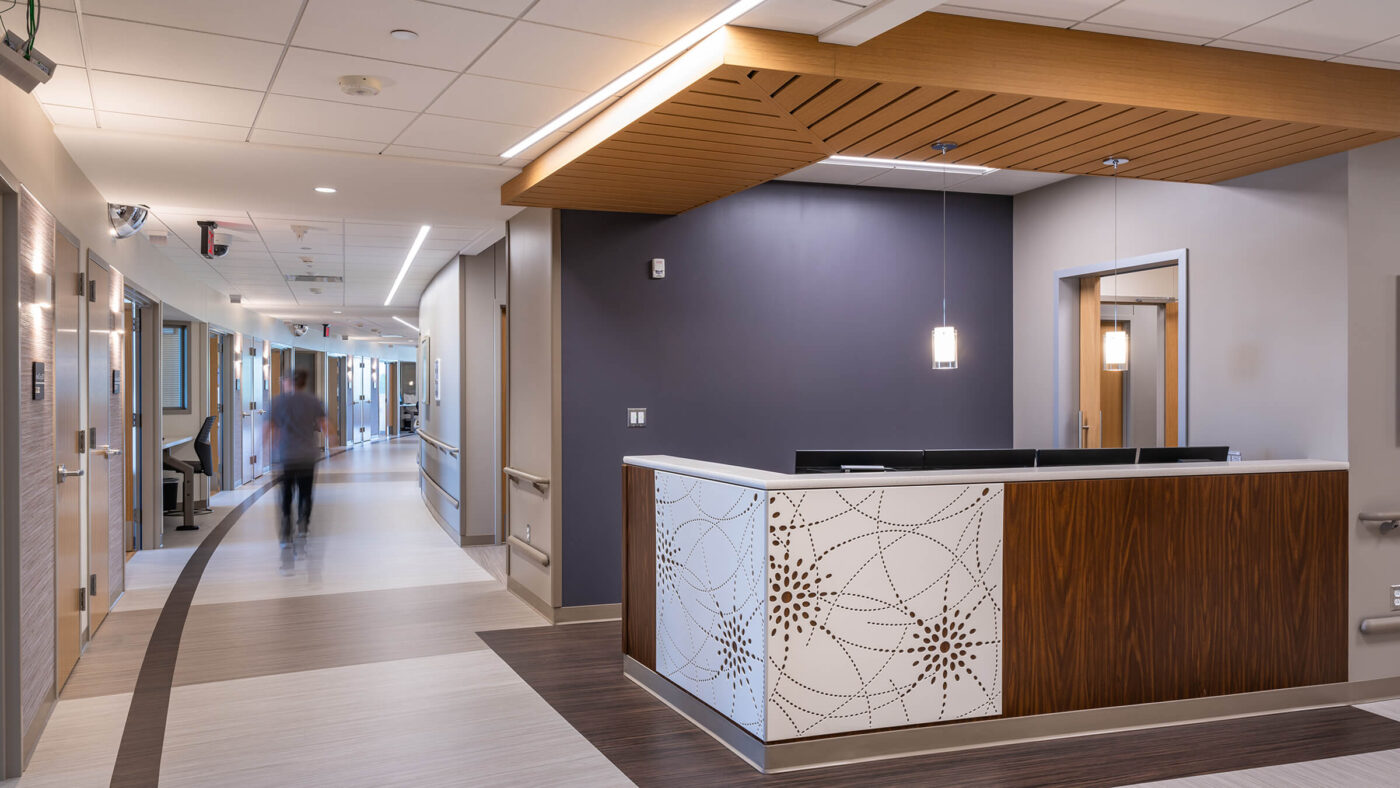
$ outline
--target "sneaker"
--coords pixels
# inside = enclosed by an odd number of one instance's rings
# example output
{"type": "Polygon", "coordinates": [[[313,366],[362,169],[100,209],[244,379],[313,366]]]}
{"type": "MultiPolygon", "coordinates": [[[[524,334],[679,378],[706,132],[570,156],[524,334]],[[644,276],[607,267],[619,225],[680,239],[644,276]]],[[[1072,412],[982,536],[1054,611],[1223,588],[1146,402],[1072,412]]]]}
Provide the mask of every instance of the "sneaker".
{"type": "Polygon", "coordinates": [[[307,536],[309,527],[309,523],[304,520],[297,522],[297,535],[301,537],[307,536]]]}

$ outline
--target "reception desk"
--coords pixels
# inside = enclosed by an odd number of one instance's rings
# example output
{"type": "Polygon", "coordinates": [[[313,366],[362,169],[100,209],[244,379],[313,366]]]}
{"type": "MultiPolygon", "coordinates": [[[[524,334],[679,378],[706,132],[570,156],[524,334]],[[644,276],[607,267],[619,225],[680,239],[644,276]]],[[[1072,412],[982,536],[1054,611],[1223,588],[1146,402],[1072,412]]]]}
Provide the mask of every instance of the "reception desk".
{"type": "Polygon", "coordinates": [[[1297,689],[1347,681],[1347,464],[1334,462],[1288,461],[791,475],[663,456],[625,458],[623,645],[625,672],[761,769],[770,770],[1050,735],[1284,708],[1309,702],[1297,689]]]}

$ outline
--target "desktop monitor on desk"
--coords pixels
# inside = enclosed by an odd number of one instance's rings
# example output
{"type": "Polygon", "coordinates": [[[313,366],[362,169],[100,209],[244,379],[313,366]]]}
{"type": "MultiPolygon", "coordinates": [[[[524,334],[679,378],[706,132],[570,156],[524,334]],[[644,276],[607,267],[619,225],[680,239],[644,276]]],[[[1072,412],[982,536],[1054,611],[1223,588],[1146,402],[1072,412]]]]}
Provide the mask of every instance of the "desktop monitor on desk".
{"type": "Polygon", "coordinates": [[[1037,467],[1047,467],[1134,464],[1137,460],[1138,448],[1090,448],[1088,449],[1042,449],[1037,451],[1037,467]]]}
{"type": "Polygon", "coordinates": [[[924,450],[923,467],[926,470],[969,470],[1031,467],[1035,465],[1036,453],[1035,449],[983,449],[979,450],[924,450]]]}
{"type": "Polygon", "coordinates": [[[1140,450],[1138,462],[1143,463],[1217,462],[1224,462],[1228,460],[1229,446],[1196,446],[1194,447],[1145,447],[1140,450]]]}
{"type": "Polygon", "coordinates": [[[922,470],[923,452],[919,450],[798,450],[796,454],[795,469],[798,474],[808,473],[876,472],[922,470]]]}

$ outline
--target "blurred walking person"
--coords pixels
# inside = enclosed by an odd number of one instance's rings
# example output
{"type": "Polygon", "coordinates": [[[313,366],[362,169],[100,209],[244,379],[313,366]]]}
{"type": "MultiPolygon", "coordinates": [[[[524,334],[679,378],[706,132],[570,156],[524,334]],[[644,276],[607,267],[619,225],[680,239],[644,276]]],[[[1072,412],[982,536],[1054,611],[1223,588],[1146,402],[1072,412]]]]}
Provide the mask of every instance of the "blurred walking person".
{"type": "Polygon", "coordinates": [[[264,430],[264,446],[271,447],[271,461],[278,468],[281,499],[280,543],[284,549],[292,544],[292,512],[294,495],[297,500],[296,535],[303,538],[307,534],[312,506],[315,465],[323,457],[322,436],[329,433],[326,410],[318,398],[307,391],[308,373],[304,370],[296,370],[292,376],[292,391],[281,393],[271,401],[264,430]]]}

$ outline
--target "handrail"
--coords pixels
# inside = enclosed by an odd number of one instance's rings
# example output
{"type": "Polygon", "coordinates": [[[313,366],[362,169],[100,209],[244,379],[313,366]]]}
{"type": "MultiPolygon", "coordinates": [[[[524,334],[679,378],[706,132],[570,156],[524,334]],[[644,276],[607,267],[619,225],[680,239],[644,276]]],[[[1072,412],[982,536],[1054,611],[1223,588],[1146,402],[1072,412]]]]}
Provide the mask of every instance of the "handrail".
{"type": "Polygon", "coordinates": [[[1400,632],[1400,616],[1390,616],[1388,617],[1375,617],[1363,619],[1359,627],[1361,634],[1380,634],[1400,632]]]}
{"type": "Polygon", "coordinates": [[[449,499],[455,509],[460,511],[460,501],[449,493],[439,484],[432,477],[421,465],[420,472],[425,479],[430,483],[444,496],[449,499]]]}
{"type": "Polygon", "coordinates": [[[518,549],[527,556],[543,566],[549,566],[550,562],[549,555],[535,547],[513,535],[509,535],[506,540],[508,544],[518,549]]]}
{"type": "Polygon", "coordinates": [[[433,437],[429,434],[420,428],[417,433],[424,441],[443,452],[455,457],[459,456],[460,450],[456,447],[451,446],[433,437]]]}
{"type": "Polygon", "coordinates": [[[535,475],[510,466],[506,466],[501,470],[506,476],[517,482],[523,481],[529,483],[534,486],[536,490],[543,494],[551,483],[549,478],[535,475]]]}
{"type": "Polygon", "coordinates": [[[1381,513],[1362,513],[1358,515],[1358,519],[1363,523],[1378,523],[1380,532],[1383,534],[1394,530],[1400,526],[1400,513],[1394,512],[1385,512],[1381,513]]]}

